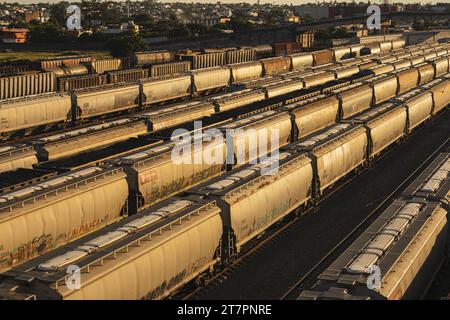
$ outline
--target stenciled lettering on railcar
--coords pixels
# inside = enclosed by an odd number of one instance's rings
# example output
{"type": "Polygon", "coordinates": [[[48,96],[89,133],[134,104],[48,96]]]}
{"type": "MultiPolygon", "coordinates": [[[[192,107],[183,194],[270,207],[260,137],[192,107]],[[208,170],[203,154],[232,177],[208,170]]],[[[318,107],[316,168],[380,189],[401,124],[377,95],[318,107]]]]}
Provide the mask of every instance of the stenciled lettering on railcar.
{"type": "Polygon", "coordinates": [[[158,174],[156,171],[152,170],[153,171],[147,172],[142,174],[140,178],[141,179],[141,183],[143,184],[156,181],[157,179],[158,181],[158,174]]]}

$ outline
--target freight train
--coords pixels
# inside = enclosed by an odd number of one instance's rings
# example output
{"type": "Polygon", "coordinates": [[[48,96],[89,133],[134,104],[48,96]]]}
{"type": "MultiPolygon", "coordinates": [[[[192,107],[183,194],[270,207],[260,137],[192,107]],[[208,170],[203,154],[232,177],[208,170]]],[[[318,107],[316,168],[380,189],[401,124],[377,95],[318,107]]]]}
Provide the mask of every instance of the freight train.
{"type": "MultiPolygon", "coordinates": [[[[2,111],[2,121],[0,125],[0,137],[8,137],[15,134],[28,134],[34,129],[44,130],[55,126],[83,121],[133,109],[146,107],[181,99],[191,99],[207,93],[228,89],[232,84],[268,76],[275,76],[291,70],[315,72],[320,70],[311,67],[334,61],[335,57],[343,57],[342,49],[351,54],[352,47],[302,54],[264,59],[258,61],[189,71],[189,73],[154,78],[140,79],[138,83],[105,84],[97,88],[80,89],[69,93],[43,93],[55,90],[53,80],[51,89],[33,88],[41,90],[34,92],[42,94],[23,98],[12,98],[0,102],[0,111],[2,111]],[[40,116],[30,115],[31,109],[40,116]],[[57,102],[50,104],[49,100],[57,102]]],[[[344,76],[336,72],[331,74],[312,74],[300,84],[306,87],[315,85],[344,76]]],[[[10,95],[6,97],[17,97],[18,83],[1,86],[10,95]],[[11,90],[7,86],[13,86],[11,90]]],[[[103,83],[112,77],[94,79],[86,78],[82,81],[96,85],[103,83]]],[[[58,83],[60,88],[79,86],[77,78],[72,80],[77,83],[58,83]]],[[[349,68],[349,61],[342,60],[342,66],[349,68]]],[[[140,78],[139,73],[136,77],[135,71],[131,78],[140,78]]],[[[121,75],[126,71],[120,71],[120,78],[128,78],[121,75]]],[[[298,80],[299,74],[290,80],[298,80]]],[[[362,62],[357,59],[354,63],[362,62]]],[[[19,86],[26,86],[25,82],[19,86]]]]}
{"type": "Polygon", "coordinates": [[[445,152],[438,155],[435,159],[402,193],[362,234],[359,238],[342,253],[317,279],[317,283],[309,290],[302,291],[299,300],[353,300],[386,299],[392,300],[407,299],[418,299],[423,298],[446,256],[449,237],[448,217],[450,194],[450,153],[445,152]],[[376,280],[375,267],[379,267],[378,278],[376,280]]]}
{"type": "MultiPolygon", "coordinates": [[[[33,144],[36,150],[34,162],[26,162],[28,166],[23,166],[18,152],[10,155],[10,164],[5,169],[10,168],[29,167],[38,162],[55,160],[118,142],[150,132],[154,132],[156,137],[167,136],[159,131],[194,120],[203,118],[210,126],[223,121],[236,119],[256,112],[282,109],[290,114],[293,121],[292,126],[291,141],[339,120],[346,119],[353,115],[414,88],[427,83],[449,70],[448,57],[441,57],[431,61],[400,69],[383,68],[390,65],[378,65],[374,68],[369,68],[362,72],[352,66],[334,68],[327,71],[316,71],[315,75],[291,72],[276,77],[272,77],[244,82],[241,89],[228,94],[215,96],[207,100],[176,104],[159,110],[142,112],[130,117],[38,139],[33,144]],[[374,72],[381,66],[386,74],[380,71],[374,72]]],[[[448,81],[443,81],[433,92],[435,99],[439,99],[439,105],[443,105],[448,98],[445,93],[449,90],[448,81]]],[[[46,98],[49,105],[55,105],[54,96],[46,98]]],[[[6,154],[2,162],[9,163],[6,154]]],[[[23,153],[24,158],[29,156],[23,153]]]]}
{"type": "MultiPolygon", "coordinates": [[[[18,134],[27,134],[36,129],[41,130],[49,129],[61,124],[74,123],[130,110],[139,106],[160,104],[177,99],[186,99],[202,92],[225,88],[236,79],[240,81],[256,78],[260,79],[266,69],[273,73],[276,68],[272,66],[274,59],[286,59],[282,57],[271,59],[265,68],[263,63],[242,64],[235,68],[220,67],[193,71],[191,75],[178,75],[143,81],[137,84],[110,85],[96,89],[76,90],[71,96],[67,94],[49,94],[29,98],[11,99],[1,103],[2,122],[0,126],[0,133],[3,138],[18,134]]],[[[278,76],[272,76],[272,88],[269,83],[263,84],[267,79],[251,81],[244,86],[251,85],[255,92],[247,93],[245,98],[238,91],[222,98],[226,100],[235,101],[240,98],[244,103],[249,96],[260,100],[292,90],[312,87],[362,71],[378,74],[391,70],[396,67],[387,68],[374,62],[371,66],[364,64],[360,66],[352,65],[347,61],[345,65],[336,67],[324,66],[325,71],[320,67],[308,67],[290,73],[284,76],[284,82],[278,76]]],[[[422,81],[426,81],[423,73],[427,72],[430,75],[442,73],[431,69],[436,68],[436,63],[443,65],[442,70],[448,69],[448,57],[432,58],[438,62],[432,62],[432,66],[424,67],[419,64],[413,66],[420,69],[422,81]]],[[[221,108],[221,102],[219,98],[215,98],[217,109],[221,108]]],[[[308,58],[304,63],[310,63],[312,59],[308,58]]],[[[301,55],[301,59],[305,59],[305,55],[301,55]]]]}
{"type": "MultiPolygon", "coordinates": [[[[143,194],[158,195],[164,188],[164,183],[184,192],[144,209],[137,213],[77,239],[78,235],[68,229],[69,225],[80,231],[79,219],[70,224],[68,216],[71,206],[64,213],[49,211],[47,216],[54,224],[33,225],[27,239],[40,239],[39,234],[46,235],[42,241],[25,246],[28,250],[16,251],[20,241],[11,244],[11,239],[25,236],[12,221],[14,216],[21,219],[30,218],[30,223],[38,220],[10,210],[16,206],[21,210],[27,210],[28,204],[39,206],[38,196],[47,195],[46,205],[53,205],[51,199],[60,198],[76,207],[77,199],[64,196],[97,183],[103,183],[105,178],[96,177],[114,171],[110,178],[117,180],[121,198],[106,200],[108,193],[100,189],[98,195],[80,203],[90,209],[85,211],[94,215],[104,207],[96,202],[117,206],[113,220],[117,218],[120,204],[125,202],[127,179],[121,170],[110,166],[92,167],[58,176],[58,182],[50,180],[15,192],[16,198],[0,197],[9,218],[2,225],[6,234],[3,246],[3,270],[8,269],[1,276],[0,295],[5,298],[72,299],[156,299],[167,297],[195,278],[207,276],[222,266],[229,264],[250,245],[251,240],[288,215],[319,200],[340,179],[367,165],[383,150],[403,139],[420,124],[425,123],[434,113],[444,110],[450,99],[442,100],[442,94],[449,94],[441,85],[448,80],[443,77],[434,82],[385,101],[342,122],[326,126],[318,131],[307,133],[290,144],[286,132],[282,130],[279,157],[266,157],[255,164],[242,164],[219,176],[221,165],[201,165],[195,170],[187,165],[159,170],[147,170],[148,166],[167,166],[167,145],[158,146],[123,158],[121,162],[134,170],[135,174],[124,168],[130,189],[132,180],[141,185],[143,194]],[[203,176],[205,172],[213,172],[205,181],[189,187],[183,185],[186,180],[203,176]],[[26,255],[38,257],[16,267],[10,257],[17,259],[26,255]],[[80,278],[80,287],[73,288],[70,284],[74,275],[66,272],[69,266],[80,278]],[[63,235],[75,240],[58,248],[57,240],[64,242],[63,235]],[[179,183],[169,182],[171,175],[182,178],[179,183]],[[45,244],[54,249],[46,254],[45,244]],[[34,201],[23,201],[23,196],[34,201]]],[[[286,128],[291,122],[284,119],[284,111],[260,114],[261,128],[273,125],[270,116],[286,128]]],[[[208,141],[198,152],[203,153],[214,143],[219,151],[225,149],[224,141],[208,141]]],[[[250,123],[259,124],[252,117],[234,122],[233,127],[250,123]]],[[[192,151],[187,157],[194,157],[192,151]]]]}

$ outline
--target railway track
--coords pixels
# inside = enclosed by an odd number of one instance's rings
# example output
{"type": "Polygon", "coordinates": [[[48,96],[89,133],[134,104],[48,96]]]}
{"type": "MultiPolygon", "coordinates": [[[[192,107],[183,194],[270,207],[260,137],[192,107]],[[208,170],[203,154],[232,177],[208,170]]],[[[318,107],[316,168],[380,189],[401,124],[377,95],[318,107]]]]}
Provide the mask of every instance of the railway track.
{"type": "MultiPolygon", "coordinates": [[[[244,254],[231,265],[215,275],[202,286],[187,293],[180,293],[172,297],[179,299],[295,299],[302,290],[310,287],[315,281],[315,277],[356,237],[380,214],[393,197],[427,165],[438,152],[449,144],[448,131],[449,112],[447,111],[435,118],[432,126],[424,126],[410,135],[408,140],[400,146],[391,148],[378,158],[373,167],[365,168],[358,174],[354,174],[342,181],[323,197],[319,206],[312,207],[283,221],[257,240],[258,244],[244,254]],[[363,204],[366,214],[361,214],[357,223],[349,230],[344,230],[337,236],[322,238],[321,235],[329,233],[330,229],[320,223],[326,220],[316,216],[331,205],[336,211],[336,198],[342,197],[354,183],[364,177],[366,180],[375,175],[407,146],[419,146],[426,142],[426,138],[434,134],[432,129],[438,125],[442,127],[439,131],[439,137],[444,137],[444,141],[414,160],[419,164],[412,166],[411,170],[404,175],[389,194],[380,196],[372,197],[363,204]],[[311,247],[317,245],[328,246],[326,250],[309,249],[311,253],[311,260],[303,266],[301,270],[296,270],[295,266],[298,262],[294,253],[301,253],[304,245],[311,247]],[[306,239],[302,237],[306,242],[295,242],[295,234],[303,231],[314,219],[314,227],[320,226],[321,231],[313,228],[308,228],[308,234],[314,234],[314,239],[306,239]],[[287,273],[280,275],[275,273],[287,272],[283,264],[287,264],[288,268],[287,273]],[[300,279],[293,284],[291,279],[300,279]],[[287,251],[285,245],[291,245],[287,251]],[[424,130],[427,135],[423,138],[424,130]],[[268,277],[274,281],[267,281],[268,277]],[[425,154],[426,158],[422,159],[425,154]]],[[[361,188],[352,187],[357,190],[361,188]]]]}

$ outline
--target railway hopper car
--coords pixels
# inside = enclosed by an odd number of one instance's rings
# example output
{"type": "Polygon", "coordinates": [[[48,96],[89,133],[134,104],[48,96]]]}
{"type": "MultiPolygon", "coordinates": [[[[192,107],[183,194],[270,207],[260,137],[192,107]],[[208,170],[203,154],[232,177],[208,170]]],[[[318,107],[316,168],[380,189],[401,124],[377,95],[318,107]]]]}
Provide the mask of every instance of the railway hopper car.
{"type": "Polygon", "coordinates": [[[34,63],[38,70],[42,70],[48,68],[64,66],[71,66],[78,65],[83,62],[87,62],[95,60],[93,57],[86,55],[74,55],[70,56],[62,56],[43,59],[38,60],[34,63]]]}
{"type": "Polygon", "coordinates": [[[398,59],[396,58],[398,57],[389,55],[387,56],[383,56],[379,58],[376,59],[376,61],[380,64],[387,64],[393,62],[394,62],[398,59]]]}
{"type": "Polygon", "coordinates": [[[390,41],[384,41],[379,43],[381,53],[382,52],[384,52],[389,51],[393,49],[392,44],[392,42],[390,41]]]}
{"type": "Polygon", "coordinates": [[[38,161],[36,154],[36,152],[32,146],[21,145],[10,146],[0,147],[0,172],[3,172],[20,168],[32,168],[33,164],[37,163],[38,161]]]}
{"type": "Polygon", "coordinates": [[[238,255],[242,247],[255,237],[259,235],[272,225],[300,206],[307,206],[312,196],[312,187],[313,169],[311,161],[305,153],[280,152],[278,159],[269,157],[263,159],[257,164],[249,165],[233,170],[198,187],[192,189],[188,192],[214,200],[221,209],[224,230],[222,252],[222,260],[229,262],[238,255]]]}
{"type": "Polygon", "coordinates": [[[135,84],[124,84],[122,85],[114,85],[108,86],[98,89],[88,89],[78,90],[73,93],[72,96],[72,121],[82,120],[93,117],[103,116],[107,114],[134,108],[139,105],[139,85],[135,84]]]}
{"type": "Polygon", "coordinates": [[[83,62],[82,64],[86,66],[91,74],[101,74],[105,73],[109,71],[115,71],[119,70],[123,68],[123,63],[121,59],[117,58],[114,58],[110,59],[105,59],[87,62],[83,62]]]}
{"type": "Polygon", "coordinates": [[[333,53],[333,61],[338,62],[343,60],[348,59],[353,57],[350,47],[335,47],[331,48],[331,50],[333,53]]]}
{"type": "Polygon", "coordinates": [[[143,134],[147,133],[148,127],[144,121],[134,121],[130,119],[122,119],[80,129],[42,138],[35,141],[35,148],[40,161],[46,161],[71,156],[84,151],[100,147],[143,134]]]}
{"type": "Polygon", "coordinates": [[[379,43],[368,43],[370,44],[366,44],[361,50],[360,49],[361,55],[365,55],[376,54],[381,52],[380,45],[379,43]]]}
{"type": "Polygon", "coordinates": [[[267,98],[266,94],[264,90],[254,89],[245,89],[213,97],[211,100],[215,108],[215,112],[223,112],[229,110],[234,109],[253,103],[263,100],[267,98]]]}
{"type": "Polygon", "coordinates": [[[227,164],[229,168],[233,164],[238,166],[247,163],[256,159],[260,156],[270,152],[289,143],[291,138],[291,132],[292,126],[290,114],[288,112],[271,110],[239,119],[227,124],[221,125],[216,128],[226,137],[227,151],[227,164]]]}
{"type": "Polygon", "coordinates": [[[432,50],[434,51],[425,52],[424,55],[425,60],[429,60],[437,57],[436,52],[437,51],[432,50]]]}
{"type": "Polygon", "coordinates": [[[225,60],[227,64],[237,63],[241,62],[254,61],[256,58],[256,50],[252,48],[244,48],[236,49],[235,51],[234,47],[232,50],[227,50],[225,53],[225,60]]]}
{"type": "Polygon", "coordinates": [[[429,61],[433,67],[435,72],[435,77],[439,77],[449,72],[449,58],[445,57],[440,57],[442,58],[438,58],[432,59],[429,61]]]}
{"type": "Polygon", "coordinates": [[[415,68],[410,68],[403,70],[398,70],[400,71],[393,73],[397,76],[398,80],[398,94],[402,94],[418,86],[419,80],[419,71],[415,68]]]}
{"type": "Polygon", "coordinates": [[[203,117],[211,115],[215,112],[215,105],[211,102],[195,101],[193,102],[181,103],[166,107],[159,110],[151,111],[147,111],[135,114],[133,118],[143,120],[147,123],[149,131],[157,131],[166,128],[172,127],[182,123],[202,118],[203,117]]]}
{"type": "Polygon", "coordinates": [[[364,127],[360,125],[355,125],[340,123],[331,126],[319,132],[310,135],[286,147],[286,151],[290,151],[307,152],[312,161],[315,170],[315,185],[313,189],[314,197],[320,197],[326,189],[355,169],[365,164],[367,159],[368,136],[364,127]]]}
{"type": "Polygon", "coordinates": [[[434,68],[431,64],[425,63],[423,63],[416,66],[419,72],[419,85],[422,85],[429,82],[434,79],[435,72],[434,68]]]}
{"type": "Polygon", "coordinates": [[[44,72],[40,73],[28,74],[6,77],[0,78],[0,99],[6,99],[17,98],[34,95],[46,93],[55,92],[56,87],[56,83],[55,74],[51,72],[44,72]]]}
{"type": "Polygon", "coordinates": [[[449,104],[450,98],[450,81],[444,78],[440,78],[432,81],[422,86],[423,90],[430,90],[433,96],[433,115],[441,111],[449,104]]]}
{"type": "Polygon", "coordinates": [[[129,210],[132,215],[140,208],[144,208],[169,197],[205,180],[213,177],[223,172],[226,158],[226,144],[222,138],[217,140],[211,135],[200,133],[191,141],[180,139],[176,142],[170,141],[142,150],[124,155],[108,162],[123,169],[127,175],[130,192],[129,210]],[[207,157],[211,161],[204,161],[207,157]]]}
{"type": "Polygon", "coordinates": [[[258,89],[265,85],[278,82],[280,81],[280,77],[274,76],[270,76],[272,77],[266,77],[259,79],[250,80],[237,84],[238,89],[239,88],[246,89],[258,89]]]}
{"type": "Polygon", "coordinates": [[[377,66],[378,64],[377,62],[373,61],[369,60],[371,61],[366,61],[362,63],[359,65],[359,69],[362,71],[370,69],[377,66]]]}
{"type": "Polygon", "coordinates": [[[369,84],[355,83],[355,84],[334,90],[329,93],[335,95],[339,100],[339,112],[338,119],[346,119],[369,108],[372,104],[373,98],[373,90],[369,84]]]}
{"type": "Polygon", "coordinates": [[[262,86],[265,92],[265,98],[269,99],[274,97],[283,95],[292,92],[301,90],[303,87],[303,83],[299,81],[296,81],[292,79],[285,79],[287,80],[282,80],[279,82],[266,85],[262,86]]]}
{"type": "Polygon", "coordinates": [[[375,157],[392,144],[401,140],[407,134],[407,111],[405,107],[394,103],[388,102],[367,110],[348,119],[348,123],[363,124],[367,131],[369,139],[368,158],[370,160],[375,157]]]}
{"type": "Polygon", "coordinates": [[[163,63],[172,61],[174,57],[172,53],[168,51],[146,51],[142,52],[138,52],[134,53],[130,58],[132,66],[146,66],[152,64],[159,63],[163,63]]]}
{"type": "Polygon", "coordinates": [[[386,101],[396,96],[398,92],[398,78],[394,75],[389,75],[381,79],[370,82],[373,90],[373,104],[378,104],[382,102],[386,101]]]}
{"type": "Polygon", "coordinates": [[[147,105],[158,103],[174,99],[187,98],[191,93],[191,75],[177,75],[175,76],[168,76],[164,77],[152,78],[149,80],[141,80],[141,84],[142,104],[147,105]]]}
{"type": "Polygon", "coordinates": [[[82,65],[75,65],[71,66],[64,66],[56,67],[45,69],[45,71],[53,74],[55,78],[61,77],[79,75],[85,75],[89,73],[88,69],[86,66],[82,65]]]}
{"type": "Polygon", "coordinates": [[[323,72],[313,75],[306,76],[303,78],[301,78],[302,83],[304,88],[309,88],[317,86],[322,85],[335,80],[336,78],[335,74],[332,72],[323,72]]]}
{"type": "Polygon", "coordinates": [[[361,49],[365,48],[363,44],[353,44],[355,45],[351,45],[348,47],[352,50],[351,51],[352,56],[356,57],[360,57],[361,55],[361,49]]]}
{"type": "Polygon", "coordinates": [[[406,44],[406,41],[403,39],[396,39],[398,40],[394,40],[390,43],[392,43],[392,50],[403,48],[406,44]]]}
{"type": "Polygon", "coordinates": [[[357,66],[362,63],[362,60],[359,58],[350,58],[339,62],[339,65],[344,66],[357,66]]]}
{"type": "Polygon", "coordinates": [[[299,299],[320,299],[324,296],[328,299],[342,299],[347,295],[367,299],[387,299],[391,300],[406,299],[421,299],[426,292],[433,274],[437,272],[445,256],[448,237],[447,213],[440,202],[432,202],[421,199],[406,200],[398,199],[382,213],[356,241],[319,276],[317,284],[310,290],[302,292],[299,299]],[[380,287],[370,290],[367,285],[369,276],[374,267],[378,267],[380,271],[380,287]]]}
{"type": "Polygon", "coordinates": [[[69,95],[63,94],[50,94],[40,96],[10,99],[11,100],[0,101],[0,135],[5,138],[20,132],[30,133],[34,129],[44,129],[54,125],[67,122],[71,113],[71,100],[69,95]]]}
{"type": "Polygon", "coordinates": [[[403,191],[401,196],[405,199],[411,199],[424,198],[431,201],[440,201],[448,205],[450,200],[450,152],[443,152],[437,156],[427,168],[403,191]]]}
{"type": "Polygon", "coordinates": [[[313,54],[314,66],[322,65],[324,64],[331,63],[334,61],[333,52],[332,50],[322,50],[318,51],[314,51],[313,54]]]}
{"type": "Polygon", "coordinates": [[[108,75],[104,74],[104,75],[93,74],[89,75],[76,76],[60,77],[57,78],[57,90],[61,92],[70,92],[74,90],[87,88],[100,86],[108,84],[108,75]]]}
{"type": "Polygon", "coordinates": [[[211,67],[213,68],[208,68],[190,71],[191,76],[192,80],[192,94],[197,95],[202,92],[207,92],[214,91],[220,89],[227,88],[230,84],[231,76],[231,72],[229,68],[225,67],[211,67]]]}
{"type": "Polygon", "coordinates": [[[334,96],[328,97],[325,95],[319,95],[302,101],[287,105],[284,108],[288,110],[292,115],[295,123],[294,124],[293,138],[290,140],[294,140],[308,135],[338,121],[339,111],[339,102],[338,98],[334,96]]]}
{"type": "Polygon", "coordinates": [[[231,64],[227,65],[230,69],[231,73],[231,83],[238,83],[250,80],[262,78],[263,70],[262,64],[258,61],[256,62],[250,62],[231,64]]]}
{"type": "Polygon", "coordinates": [[[368,69],[369,70],[376,76],[394,71],[395,69],[395,67],[393,65],[389,64],[378,64],[368,69]]]}
{"type": "Polygon", "coordinates": [[[310,53],[299,53],[290,55],[288,56],[291,58],[291,62],[292,70],[296,70],[301,69],[308,67],[312,67],[314,63],[314,59],[312,54],[310,53]]]}
{"type": "Polygon", "coordinates": [[[336,79],[348,78],[353,76],[359,73],[360,71],[358,66],[342,66],[344,67],[340,67],[333,70],[336,79]]]}
{"type": "Polygon", "coordinates": [[[407,68],[411,66],[411,64],[412,64],[410,60],[398,60],[396,61],[391,63],[391,64],[395,69],[396,70],[407,68]]]}
{"type": "Polygon", "coordinates": [[[424,61],[425,63],[425,58],[422,56],[412,56],[410,59],[412,67],[413,66],[423,63],[424,61]]]}
{"type": "Polygon", "coordinates": [[[0,196],[0,258],[0,270],[4,271],[12,267],[64,244],[94,230],[116,221],[127,212],[128,187],[125,175],[120,168],[92,167],[52,178],[39,183],[5,193],[0,196]]]}
{"type": "Polygon", "coordinates": [[[414,128],[431,118],[432,114],[433,106],[433,96],[431,92],[427,91],[423,92],[424,91],[419,88],[410,91],[406,93],[395,98],[394,101],[398,103],[402,104],[407,108],[408,116],[408,132],[411,132],[414,128]]]}
{"type": "Polygon", "coordinates": [[[111,83],[127,83],[136,82],[140,80],[141,79],[148,78],[150,77],[149,70],[147,69],[130,69],[126,70],[116,71],[111,71],[107,72],[108,82],[111,83]]]}
{"type": "MultiPolygon", "coordinates": [[[[56,250],[45,256],[27,263],[28,274],[33,274],[33,287],[43,289],[35,294],[37,299],[91,300],[96,299],[162,299],[202,273],[207,272],[219,261],[221,247],[222,223],[219,209],[214,201],[203,200],[199,197],[181,198],[172,198],[79,240],[70,245],[56,250]],[[70,290],[65,283],[67,265],[74,263],[83,270],[90,270],[81,273],[83,286],[78,290],[70,290]],[[171,266],[169,271],[165,266],[171,266]]],[[[22,272],[18,269],[12,269],[5,276],[13,278],[22,272]]]]}
{"type": "Polygon", "coordinates": [[[291,59],[288,57],[275,57],[273,58],[261,59],[260,61],[263,67],[263,76],[270,76],[279,74],[287,72],[291,70],[291,59]]]}

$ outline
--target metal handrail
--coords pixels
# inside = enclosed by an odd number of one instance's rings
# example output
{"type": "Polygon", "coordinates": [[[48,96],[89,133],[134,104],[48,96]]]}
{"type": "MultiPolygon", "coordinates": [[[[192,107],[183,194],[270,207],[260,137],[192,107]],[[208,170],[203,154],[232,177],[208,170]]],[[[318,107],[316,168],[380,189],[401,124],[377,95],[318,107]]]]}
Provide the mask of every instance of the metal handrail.
{"type": "MultiPolygon", "coordinates": [[[[274,176],[268,175],[259,175],[259,177],[252,179],[237,187],[227,192],[225,196],[226,198],[230,198],[231,197],[235,194],[242,191],[242,190],[254,185],[266,179],[273,177],[274,176]]],[[[301,155],[282,164],[278,166],[277,170],[279,171],[277,172],[283,171],[290,167],[295,166],[293,165],[297,166],[297,163],[307,158],[305,154],[301,154],[301,155]]],[[[277,174],[278,178],[282,176],[282,174],[277,174]]]]}
{"type": "MultiPolygon", "coordinates": [[[[11,200],[4,204],[0,204],[0,212],[12,212],[16,206],[20,206],[21,208],[25,207],[26,203],[32,202],[33,204],[42,199],[46,200],[49,196],[53,195],[57,196],[61,192],[67,192],[70,188],[77,189],[82,185],[86,185],[90,182],[96,182],[100,178],[104,178],[108,176],[112,176],[118,173],[123,172],[123,168],[115,168],[105,172],[97,173],[92,176],[86,177],[80,181],[75,182],[67,184],[63,183],[63,185],[59,186],[54,189],[52,189],[38,195],[29,194],[24,196],[24,199],[15,199],[11,200]]],[[[36,192],[44,191],[46,190],[36,190],[36,192]]],[[[51,181],[52,180],[48,180],[43,183],[51,181]]],[[[33,187],[30,186],[26,188],[33,187]]]]}
{"type": "Polygon", "coordinates": [[[34,151],[34,147],[32,146],[24,146],[22,147],[17,147],[14,149],[10,150],[0,153],[0,157],[2,157],[6,155],[7,157],[11,157],[12,156],[16,153],[25,153],[30,151],[34,151]]]}

